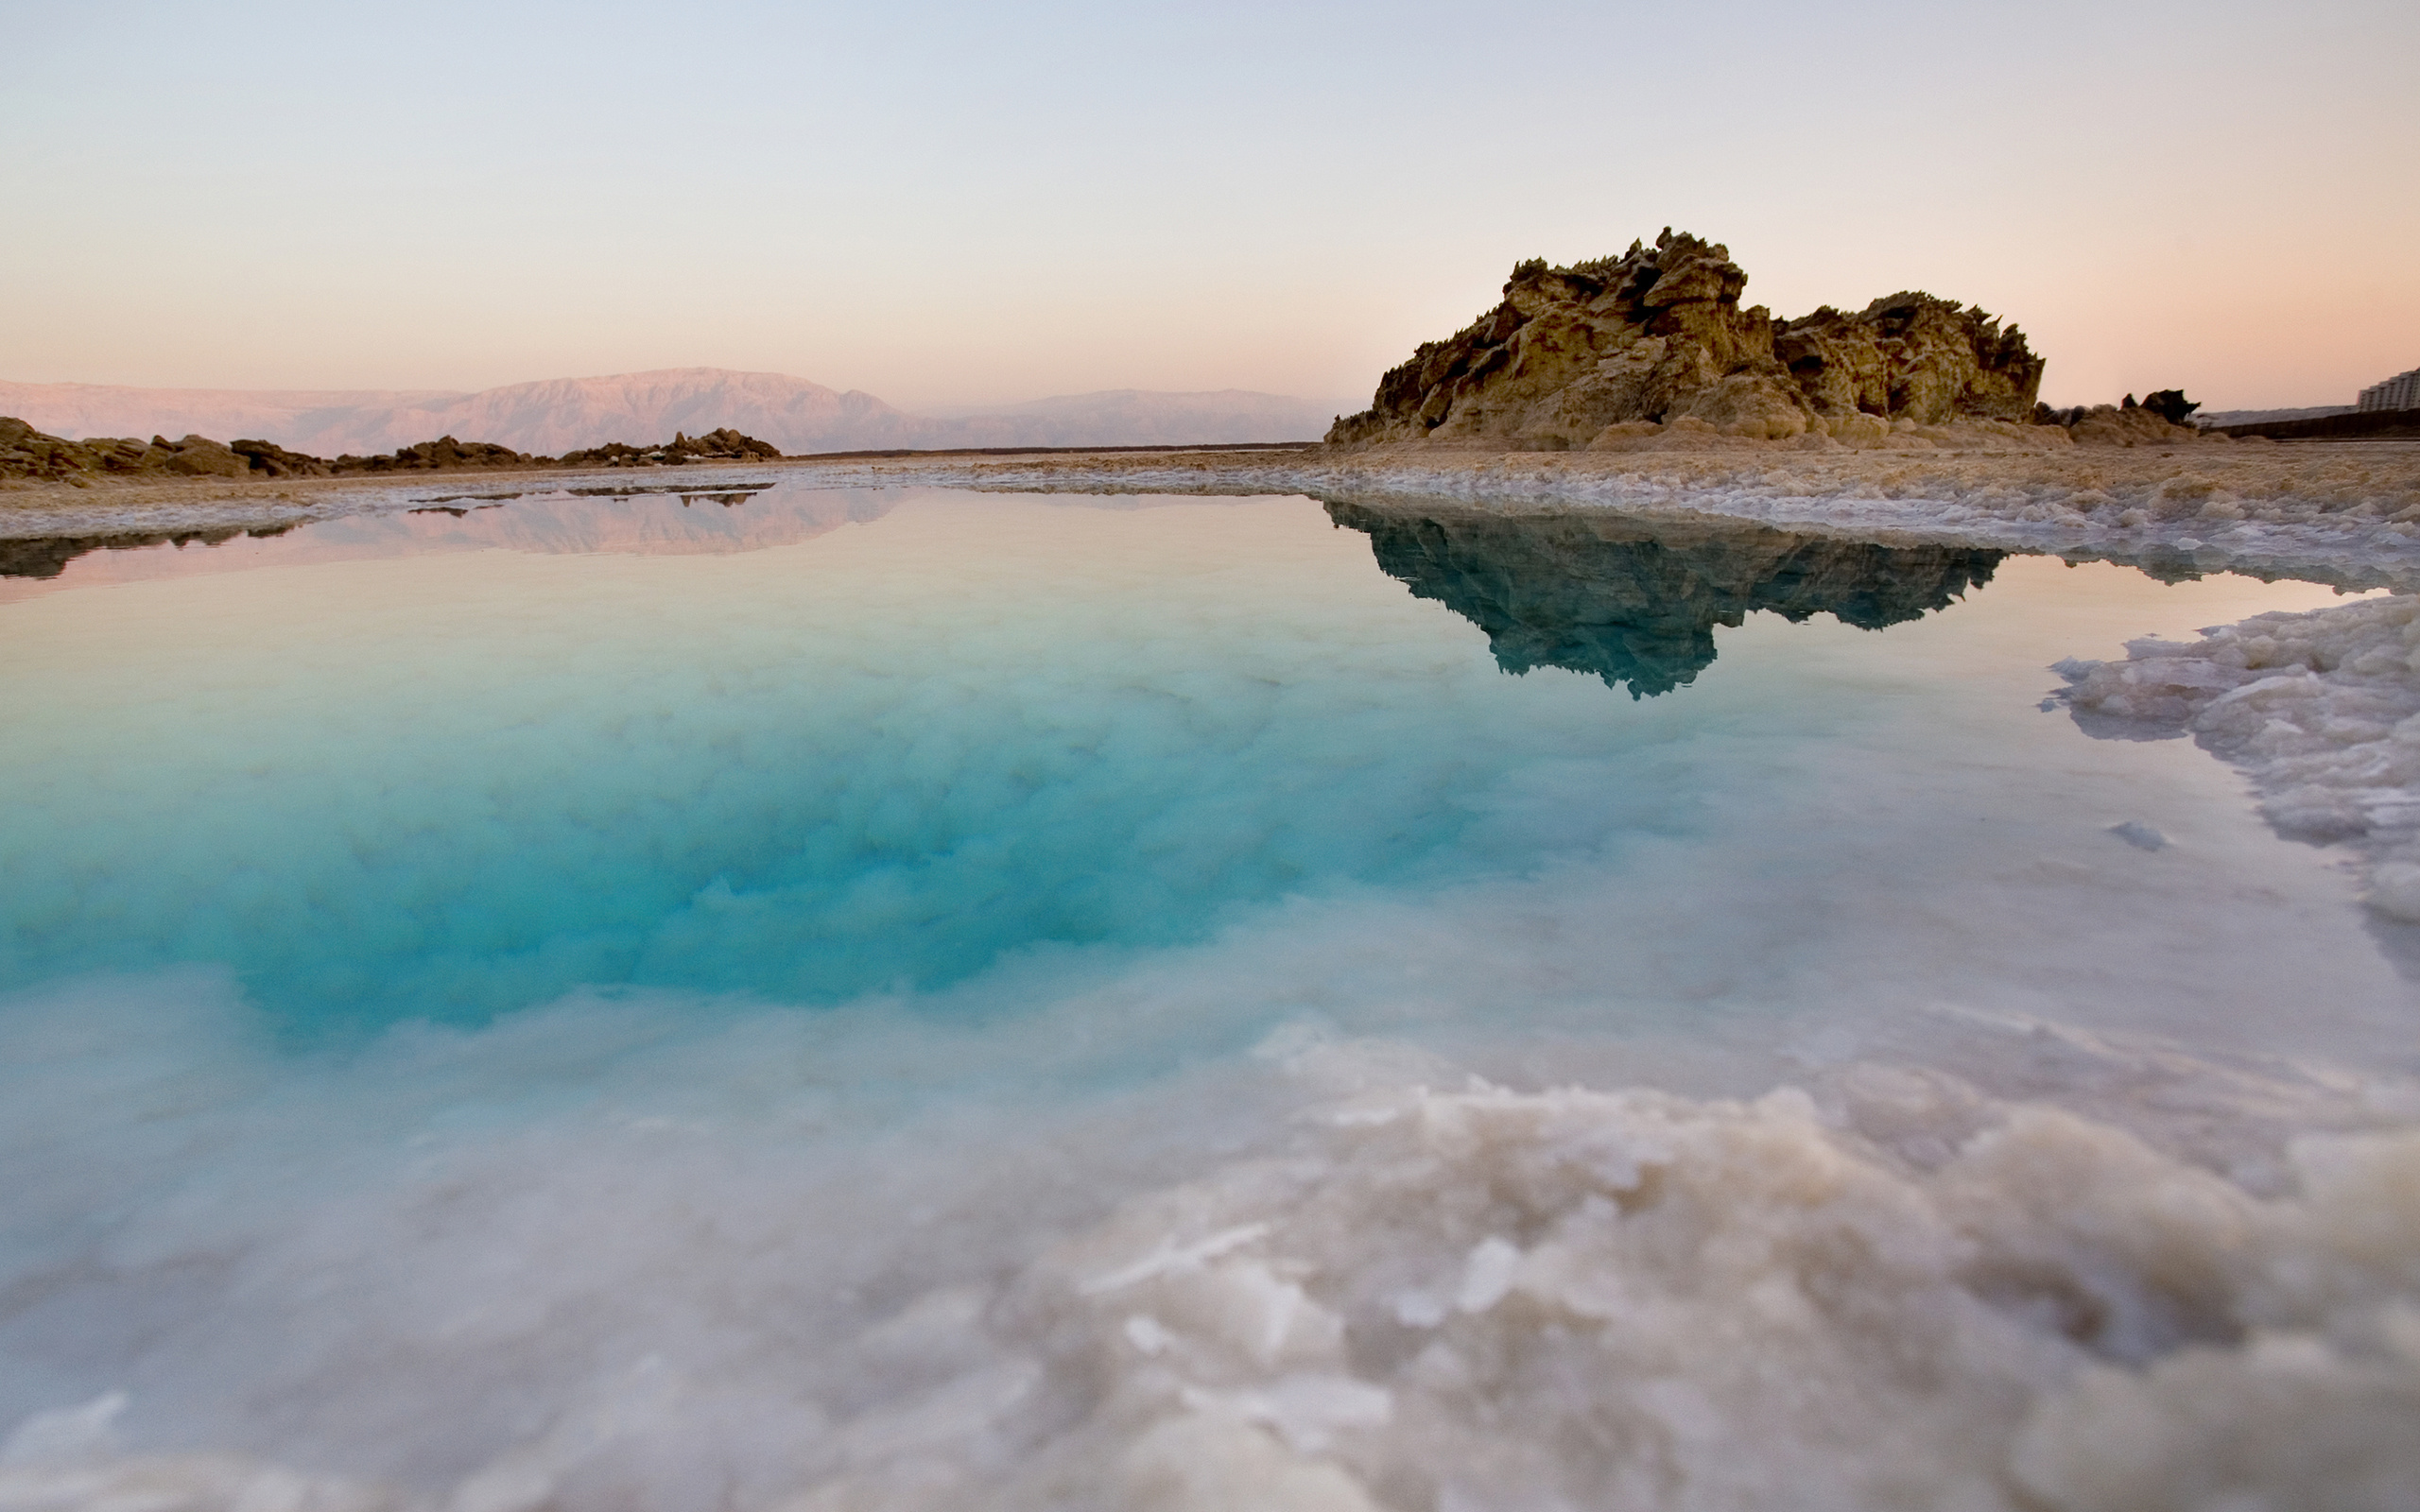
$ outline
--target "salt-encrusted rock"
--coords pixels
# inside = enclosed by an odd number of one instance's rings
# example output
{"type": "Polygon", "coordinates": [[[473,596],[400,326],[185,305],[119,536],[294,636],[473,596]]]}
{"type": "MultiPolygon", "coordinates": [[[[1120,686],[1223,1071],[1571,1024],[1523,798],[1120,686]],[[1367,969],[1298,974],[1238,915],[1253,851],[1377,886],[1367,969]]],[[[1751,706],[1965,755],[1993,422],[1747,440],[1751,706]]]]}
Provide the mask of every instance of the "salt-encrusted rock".
{"type": "Polygon", "coordinates": [[[1555,268],[1537,259],[1515,266],[1501,304],[1449,340],[1422,344],[1409,361],[1383,376],[1371,410],[1339,421],[1326,438],[1334,445],[1411,441],[1533,450],[1631,444],[1652,423],[1667,437],[1690,433],[1760,441],[1819,434],[1881,439],[1861,418],[1935,425],[1960,421],[2022,421],[2031,416],[2043,368],[2019,333],[1979,311],[1921,294],[1893,295],[1852,316],[1826,307],[1796,321],[1775,322],[1762,306],[1740,307],[1746,277],[1722,246],[1666,230],[1651,249],[1636,242],[1625,255],[1555,268]]]}

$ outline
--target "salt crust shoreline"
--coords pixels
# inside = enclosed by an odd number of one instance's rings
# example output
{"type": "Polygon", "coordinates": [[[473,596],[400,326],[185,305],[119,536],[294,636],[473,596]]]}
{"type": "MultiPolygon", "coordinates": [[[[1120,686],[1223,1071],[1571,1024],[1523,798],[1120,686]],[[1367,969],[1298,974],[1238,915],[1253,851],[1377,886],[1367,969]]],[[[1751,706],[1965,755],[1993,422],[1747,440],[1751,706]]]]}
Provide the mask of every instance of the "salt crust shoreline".
{"type": "Polygon", "coordinates": [[[914,457],[614,472],[483,474],[404,485],[357,481],[137,485],[90,490],[53,486],[0,491],[0,539],[272,527],[345,515],[567,488],[725,490],[773,484],[837,489],[925,486],[1008,491],[1236,495],[1294,493],[1371,504],[1441,502],[1513,508],[1614,508],[1631,516],[1729,519],[1871,541],[1952,543],[2138,561],[2156,570],[2306,576],[2349,587],[2420,588],[2420,442],[2273,445],[1800,451],[1737,442],[1723,449],[1616,453],[1473,453],[1426,448],[1302,453],[1095,454],[972,458],[914,457]]]}
{"type": "Polygon", "coordinates": [[[2349,843],[2367,875],[2366,904],[2397,924],[2420,924],[2420,597],[2395,596],[2299,613],[2273,613],[2204,630],[2194,644],[2149,638],[2128,643],[2124,661],[2066,661],[2054,668],[2070,682],[2062,696],[2087,732],[2128,736],[2190,733],[2202,747],[2247,772],[2259,795],[2262,815],[2282,836],[2316,844],[2349,843]]]}
{"type": "MultiPolygon", "coordinates": [[[[2420,1483],[2420,1138],[2403,1096],[2346,1121],[2354,1090],[2015,1022],[1998,1057],[2113,1096],[2104,1116],[1998,1094],[1939,1069],[1859,1062],[1748,1101],[1574,1089],[1522,1093],[1484,1084],[1411,1047],[1281,1030],[1256,1055],[1310,1099],[1283,1145],[1137,1197],[997,1283],[927,1294],[844,1347],[856,1370],[931,1383],[848,1417],[785,1417],[775,1483],[723,1488],[714,1504],[809,1512],[932,1512],[969,1507],[1108,1512],[1369,1512],[1392,1507],[1955,1508],[1966,1512],[2185,1512],[2216,1507],[2388,1512],[2420,1483]],[[2189,1130],[2218,1112],[2296,1126],[2266,1181],[2218,1169],[2189,1130]]],[[[666,1436],[714,1415],[721,1383],[644,1361],[528,1438],[432,1495],[234,1455],[113,1453],[121,1395],[35,1417],[0,1443],[0,1509],[514,1512],[645,1504],[666,1436]]]]}

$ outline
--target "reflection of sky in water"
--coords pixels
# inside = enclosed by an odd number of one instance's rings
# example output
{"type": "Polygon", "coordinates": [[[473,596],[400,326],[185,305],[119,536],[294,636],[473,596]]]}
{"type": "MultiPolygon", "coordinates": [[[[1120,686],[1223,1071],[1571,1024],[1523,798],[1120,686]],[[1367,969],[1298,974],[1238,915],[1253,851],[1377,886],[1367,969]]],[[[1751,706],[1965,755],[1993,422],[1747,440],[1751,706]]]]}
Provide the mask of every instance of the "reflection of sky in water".
{"type": "MultiPolygon", "coordinates": [[[[1372,568],[1373,542],[1299,500],[1177,504],[778,491],[748,502],[543,498],[456,513],[357,517],[215,547],[99,553],[71,561],[59,586],[184,573],[12,608],[10,703],[45,712],[0,732],[0,759],[19,798],[0,819],[9,888],[0,988],[85,971],[221,962],[289,1029],[423,1016],[475,1021],[587,984],[638,984],[812,1003],[949,983],[1037,947],[1173,945],[1285,897],[1530,874],[1560,858],[1610,860],[1647,835],[1737,844],[1719,819],[1806,784],[1850,736],[1939,744],[1961,658],[1921,616],[1992,570],[1991,552],[1893,556],[1754,531],[1670,541],[1532,540],[1494,525],[1375,543],[1387,569],[1482,623],[1486,638],[1372,568]],[[1508,679],[1496,668],[1555,662],[1651,690],[1700,676],[1713,627],[1762,607],[1798,620],[1824,607],[1860,623],[1912,622],[1880,640],[1827,620],[1795,631],[1759,615],[1718,675],[1643,704],[1558,671],[1508,679]]],[[[2020,666],[2091,646],[2033,636],[2020,666]]],[[[2044,676],[2027,671],[1993,715],[2027,708],[2044,676]]],[[[2169,592],[2101,569],[2120,596],[2169,592]]]]}

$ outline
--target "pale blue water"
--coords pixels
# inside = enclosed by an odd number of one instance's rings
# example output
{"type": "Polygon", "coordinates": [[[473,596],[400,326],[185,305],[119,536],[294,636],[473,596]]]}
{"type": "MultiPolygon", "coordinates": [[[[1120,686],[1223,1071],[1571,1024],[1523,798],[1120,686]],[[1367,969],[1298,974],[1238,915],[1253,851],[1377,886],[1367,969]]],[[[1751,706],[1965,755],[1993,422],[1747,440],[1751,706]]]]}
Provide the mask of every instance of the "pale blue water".
{"type": "MultiPolygon", "coordinates": [[[[2122,639],[2334,601],[2326,589],[2229,578],[2165,586],[2121,567],[1794,541],[1758,532],[1597,529],[1329,512],[1312,501],[1058,498],[774,489],[707,497],[533,498],[134,551],[18,553],[0,606],[0,1423],[127,1391],[121,1448],[237,1451],[437,1491],[534,1444],[590,1469],[529,1473],[566,1507],[768,1505],[846,1460],[838,1423],[918,1406],[947,1372],[898,1338],[899,1315],[952,1317],[1119,1202],[1291,1138],[1302,1098],[1265,1044],[1375,1040],[1398,1076],[1741,1092],[1868,1055],[2080,1107],[2112,1100],[2037,1023],[2220,1056],[2284,1054],[2408,1068],[2420,1000],[2380,951],[2332,857],[2272,835],[2229,771],[2187,744],[2096,741],[2038,705],[2060,658],[2114,654],[2122,639]],[[617,1394],[660,1378],[692,1383],[625,1414],[617,1394]],[[2021,1055],[1975,1025],[2020,1026],[2021,1055]]],[[[925,1415],[896,1453],[954,1441],[925,1415]]]]}

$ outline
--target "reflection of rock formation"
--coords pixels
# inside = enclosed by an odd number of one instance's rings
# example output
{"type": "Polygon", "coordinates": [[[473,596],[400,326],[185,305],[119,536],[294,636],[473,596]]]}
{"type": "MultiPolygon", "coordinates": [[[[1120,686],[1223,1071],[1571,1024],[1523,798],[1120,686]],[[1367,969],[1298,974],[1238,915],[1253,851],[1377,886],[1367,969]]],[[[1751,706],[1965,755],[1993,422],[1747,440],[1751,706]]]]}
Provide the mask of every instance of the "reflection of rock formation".
{"type": "Polygon", "coordinates": [[[193,543],[212,547],[234,539],[269,539],[285,533],[291,524],[246,528],[228,528],[166,532],[134,532],[92,536],[0,539],[0,577],[58,578],[71,561],[91,552],[134,550],[168,544],[180,549],[193,543]]]}
{"type": "Polygon", "coordinates": [[[1326,508],[1336,523],[1369,534],[1379,566],[1421,597],[1439,601],[1484,629],[1500,666],[1516,674],[1543,665],[1591,673],[1638,697],[1684,686],[1715,659],[1714,626],[1738,627],[1750,611],[1769,610],[1796,623],[1823,611],[1861,628],[1881,628],[1945,607],[1970,587],[1988,581],[2003,551],[1946,546],[1882,546],[1794,534],[1763,526],[1655,523],[1595,514],[1506,515],[1478,509],[1380,507],[1331,502],[1326,508]]]}
{"type": "Polygon", "coordinates": [[[439,494],[410,509],[271,526],[0,541],[0,599],[32,596],[53,587],[140,580],[269,564],[288,565],[497,549],[535,554],[717,555],[788,545],[882,516],[897,504],[896,492],[770,488],[714,490],[588,486],[536,494],[507,491],[439,494]],[[146,549],[191,544],[226,548],[199,555],[146,549]]]}

